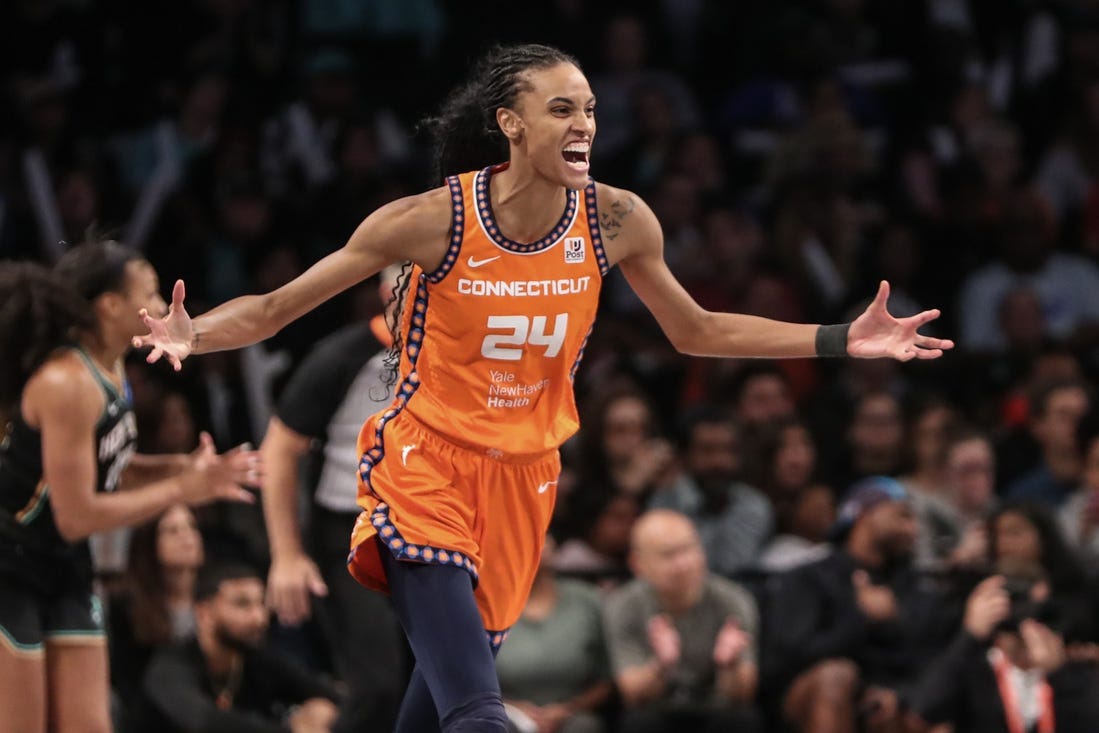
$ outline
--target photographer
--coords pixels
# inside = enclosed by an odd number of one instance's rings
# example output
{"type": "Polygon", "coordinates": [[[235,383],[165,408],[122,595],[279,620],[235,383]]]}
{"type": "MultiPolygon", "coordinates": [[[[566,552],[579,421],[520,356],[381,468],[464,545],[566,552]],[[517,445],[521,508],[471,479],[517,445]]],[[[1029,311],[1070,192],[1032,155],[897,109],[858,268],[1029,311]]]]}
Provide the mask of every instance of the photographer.
{"type": "Polygon", "coordinates": [[[1099,687],[1096,665],[1067,661],[1063,637],[1043,622],[1053,617],[1046,601],[1050,588],[1041,580],[1024,590],[1020,581],[995,574],[978,584],[967,600],[963,628],[953,642],[927,669],[916,686],[911,702],[914,711],[929,724],[949,723],[966,733],[1090,733],[1099,717],[1099,700],[1094,693],[1099,687]]]}

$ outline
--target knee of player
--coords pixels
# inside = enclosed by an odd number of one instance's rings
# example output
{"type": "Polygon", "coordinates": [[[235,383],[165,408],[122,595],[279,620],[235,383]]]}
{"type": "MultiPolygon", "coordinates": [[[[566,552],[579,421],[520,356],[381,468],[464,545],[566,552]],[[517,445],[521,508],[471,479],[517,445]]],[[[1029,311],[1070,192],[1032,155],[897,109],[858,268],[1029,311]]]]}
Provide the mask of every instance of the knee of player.
{"type": "Polygon", "coordinates": [[[441,721],[441,733],[508,733],[508,722],[500,693],[496,691],[484,691],[459,704],[445,714],[441,721]]]}

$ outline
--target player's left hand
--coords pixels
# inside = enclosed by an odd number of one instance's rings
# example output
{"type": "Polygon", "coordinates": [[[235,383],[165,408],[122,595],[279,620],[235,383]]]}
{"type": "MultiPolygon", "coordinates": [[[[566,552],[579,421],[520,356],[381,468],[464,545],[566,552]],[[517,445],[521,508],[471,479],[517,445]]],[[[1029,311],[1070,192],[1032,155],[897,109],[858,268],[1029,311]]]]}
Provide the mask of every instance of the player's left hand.
{"type": "Polygon", "coordinates": [[[918,333],[919,328],[940,316],[939,309],[931,309],[909,317],[897,319],[888,312],[887,305],[890,290],[888,282],[883,280],[873,301],[861,315],[852,323],[848,334],[847,351],[850,356],[865,358],[889,357],[902,361],[916,359],[933,359],[942,356],[943,352],[954,347],[953,341],[925,336],[918,333]]]}

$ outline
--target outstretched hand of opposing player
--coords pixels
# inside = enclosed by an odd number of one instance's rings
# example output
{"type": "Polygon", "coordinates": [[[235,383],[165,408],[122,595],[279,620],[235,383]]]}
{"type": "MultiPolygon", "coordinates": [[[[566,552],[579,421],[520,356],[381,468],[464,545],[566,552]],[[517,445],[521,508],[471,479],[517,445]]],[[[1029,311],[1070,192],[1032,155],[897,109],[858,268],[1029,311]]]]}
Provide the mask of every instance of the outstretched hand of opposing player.
{"type": "Polygon", "coordinates": [[[219,500],[249,503],[255,503],[255,496],[244,487],[250,486],[258,488],[263,480],[263,466],[260,454],[246,446],[240,446],[223,454],[218,454],[211,436],[204,431],[200,436],[200,447],[191,455],[192,465],[180,475],[183,501],[189,505],[196,506],[219,500]]]}
{"type": "Polygon", "coordinates": [[[945,350],[953,349],[952,340],[935,338],[919,334],[917,329],[939,317],[940,313],[938,309],[927,310],[913,316],[897,319],[888,312],[887,305],[890,290],[887,281],[882,281],[876,296],[869,306],[852,324],[848,333],[847,350],[850,356],[865,358],[889,357],[902,361],[917,359],[933,359],[942,356],[945,350]]]}
{"type": "Polygon", "coordinates": [[[172,299],[167,315],[161,319],[152,318],[146,309],[141,309],[139,314],[150,331],[147,335],[134,337],[132,344],[136,348],[153,347],[146,359],[148,363],[154,363],[162,357],[167,358],[177,372],[181,369],[182,361],[192,352],[194,333],[191,319],[184,306],[185,287],[182,280],[177,280],[173,288],[172,299]]]}

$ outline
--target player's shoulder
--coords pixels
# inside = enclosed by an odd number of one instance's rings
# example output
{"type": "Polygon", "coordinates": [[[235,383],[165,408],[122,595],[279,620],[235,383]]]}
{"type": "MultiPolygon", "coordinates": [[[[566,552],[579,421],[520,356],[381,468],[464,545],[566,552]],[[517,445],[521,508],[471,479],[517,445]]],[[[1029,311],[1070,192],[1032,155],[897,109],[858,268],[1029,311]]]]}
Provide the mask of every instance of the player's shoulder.
{"type": "Polygon", "coordinates": [[[648,204],[637,194],[630,190],[596,181],[595,185],[599,225],[605,240],[615,244],[626,244],[637,245],[649,242],[660,242],[661,232],[658,220],[648,204]]]}
{"type": "Polygon", "coordinates": [[[451,207],[451,195],[447,186],[440,186],[423,192],[401,197],[381,207],[378,211],[386,217],[407,226],[428,228],[442,226],[449,226],[451,207]]]}
{"type": "Polygon", "coordinates": [[[36,425],[41,412],[62,408],[73,417],[96,414],[102,409],[104,397],[98,384],[76,352],[67,348],[56,352],[41,365],[30,378],[24,388],[25,416],[32,425],[36,425]]]}

